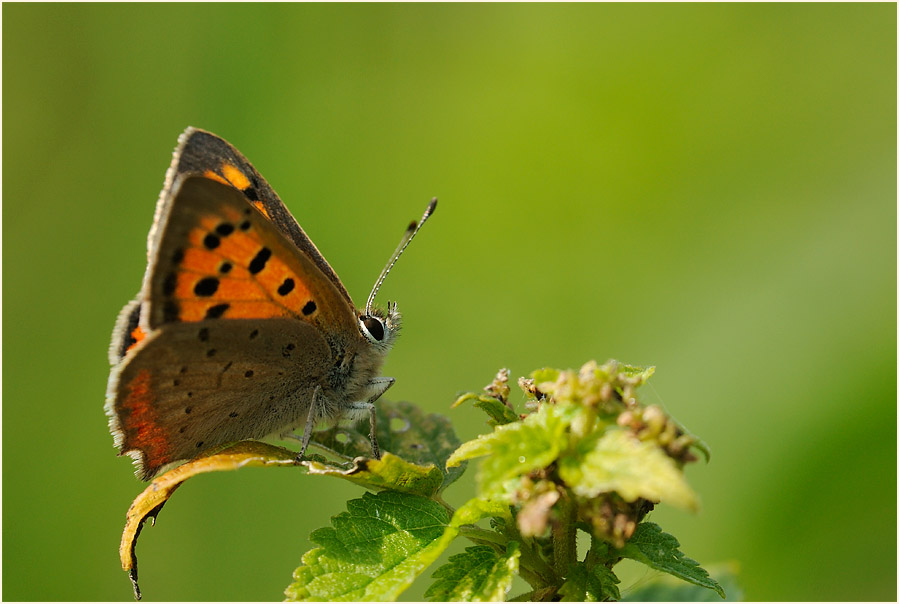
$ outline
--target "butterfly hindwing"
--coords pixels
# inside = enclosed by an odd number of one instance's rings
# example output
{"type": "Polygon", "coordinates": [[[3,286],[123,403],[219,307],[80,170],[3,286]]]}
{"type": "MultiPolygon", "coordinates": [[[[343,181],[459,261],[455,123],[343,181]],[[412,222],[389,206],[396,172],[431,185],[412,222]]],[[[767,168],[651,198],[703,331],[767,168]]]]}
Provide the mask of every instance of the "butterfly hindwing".
{"type": "Polygon", "coordinates": [[[140,479],[148,479],[167,463],[193,457],[204,450],[230,442],[250,438],[261,438],[304,416],[312,399],[314,385],[330,367],[330,351],[320,332],[312,325],[295,319],[268,319],[205,320],[200,322],[166,324],[139,343],[129,361],[113,371],[108,396],[113,405],[110,424],[118,447],[135,458],[140,479]]]}

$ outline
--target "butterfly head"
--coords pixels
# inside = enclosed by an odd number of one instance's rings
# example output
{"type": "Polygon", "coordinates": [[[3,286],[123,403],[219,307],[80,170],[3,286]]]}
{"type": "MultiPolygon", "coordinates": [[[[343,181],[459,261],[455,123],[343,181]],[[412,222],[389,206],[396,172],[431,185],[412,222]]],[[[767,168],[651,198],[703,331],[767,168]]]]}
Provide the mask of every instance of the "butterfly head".
{"type": "Polygon", "coordinates": [[[358,319],[360,331],[376,350],[385,353],[391,349],[401,327],[401,316],[395,303],[388,302],[386,311],[379,308],[372,308],[366,313],[361,314],[358,319]]]}

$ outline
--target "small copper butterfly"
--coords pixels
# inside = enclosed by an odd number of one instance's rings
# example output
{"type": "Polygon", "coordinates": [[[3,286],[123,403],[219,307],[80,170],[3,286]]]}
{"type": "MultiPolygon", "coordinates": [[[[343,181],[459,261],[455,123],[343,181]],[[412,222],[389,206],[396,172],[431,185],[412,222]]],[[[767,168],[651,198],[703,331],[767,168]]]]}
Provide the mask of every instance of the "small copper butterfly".
{"type": "Polygon", "coordinates": [[[388,302],[386,311],[372,306],[380,285],[406,246],[437,205],[434,198],[419,223],[413,222],[375,284],[362,311],[357,310],[341,281],[265,180],[237,150],[219,136],[190,127],[180,136],[158,203],[148,239],[148,264],[140,294],[119,313],[108,355],[112,364],[105,407],[116,448],[134,458],[137,476],[147,481],[172,462],[187,460],[225,443],[274,435],[291,436],[294,429],[304,426],[300,456],[304,455],[315,424],[370,416],[372,456],[380,457],[375,434],[374,403],[395,381],[378,373],[399,332],[401,318],[396,306],[388,302]]]}

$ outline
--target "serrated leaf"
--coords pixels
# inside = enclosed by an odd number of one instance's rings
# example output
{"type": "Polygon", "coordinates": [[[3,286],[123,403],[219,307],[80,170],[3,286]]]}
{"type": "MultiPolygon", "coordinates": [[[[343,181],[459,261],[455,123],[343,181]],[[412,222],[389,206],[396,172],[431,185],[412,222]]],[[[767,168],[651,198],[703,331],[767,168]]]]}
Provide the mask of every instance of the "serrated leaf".
{"type": "MultiPolygon", "coordinates": [[[[443,475],[440,491],[456,480],[464,471],[464,467],[446,469],[446,462],[451,453],[458,447],[460,442],[447,418],[438,414],[427,414],[411,402],[379,400],[376,404],[377,424],[377,437],[381,449],[418,466],[435,465],[443,475]]],[[[371,447],[368,437],[368,423],[364,421],[349,427],[341,427],[315,434],[313,439],[314,443],[349,460],[354,458],[371,456],[371,447]]]]}
{"type": "Polygon", "coordinates": [[[511,586],[513,578],[517,574],[520,551],[518,544],[512,541],[502,556],[494,548],[487,546],[475,546],[466,548],[464,553],[451,556],[446,564],[439,568],[432,576],[435,581],[423,596],[431,601],[466,601],[470,602],[503,601],[511,586]]]}
{"type": "Polygon", "coordinates": [[[396,599],[444,550],[459,531],[448,525],[448,513],[444,507],[430,499],[414,495],[386,491],[377,494],[365,493],[362,498],[349,501],[346,512],[332,518],[332,526],[314,531],[310,539],[321,547],[308,551],[302,558],[303,565],[294,571],[294,582],[284,591],[289,601],[317,600],[322,601],[386,601],[396,599]]]}
{"type": "Polygon", "coordinates": [[[579,455],[568,455],[559,461],[559,473],[567,485],[578,495],[584,497],[593,497],[601,493],[616,492],[626,501],[632,502],[641,497],[654,502],[662,501],[683,508],[694,510],[698,509],[698,499],[673,460],[652,442],[641,442],[626,430],[612,429],[595,438],[587,438],[579,444],[579,455]]]}
{"type": "MultiPolygon", "coordinates": [[[[682,581],[666,574],[660,574],[646,582],[641,582],[639,587],[626,593],[621,601],[645,601],[718,602],[722,601],[721,597],[714,591],[682,581]]],[[[743,597],[743,592],[737,581],[736,574],[730,564],[722,567],[709,568],[710,573],[719,583],[727,594],[726,601],[741,601],[743,597]]]]}
{"type": "Polygon", "coordinates": [[[724,599],[726,595],[720,584],[709,576],[708,572],[699,566],[698,562],[687,557],[679,550],[679,543],[676,538],[669,534],[663,532],[657,524],[649,522],[639,524],[634,534],[624,548],[616,550],[619,556],[632,559],[658,570],[669,574],[691,583],[717,592],[724,599]]]}
{"type": "Polygon", "coordinates": [[[620,599],[620,593],[617,585],[620,581],[611,569],[601,564],[595,565],[591,570],[582,562],[578,562],[570,567],[568,576],[558,592],[562,597],[562,601],[568,601],[591,602],[616,600],[620,599]]]}
{"type": "Polygon", "coordinates": [[[480,464],[477,479],[480,493],[487,494],[500,492],[504,481],[526,474],[535,469],[545,467],[552,463],[567,445],[565,431],[569,421],[567,414],[554,405],[544,404],[538,411],[528,416],[525,420],[496,427],[493,432],[464,443],[452,454],[447,462],[450,467],[468,459],[487,456],[480,464]]]}
{"type": "Polygon", "coordinates": [[[487,421],[491,426],[502,425],[518,421],[520,418],[516,413],[500,400],[491,396],[469,393],[460,397],[453,403],[452,407],[456,407],[469,400],[474,400],[473,405],[488,414],[491,419],[487,421]]]}
{"type": "Polygon", "coordinates": [[[302,462],[307,468],[309,474],[329,475],[345,479],[364,487],[376,490],[388,489],[417,495],[430,496],[437,492],[444,480],[444,474],[434,465],[421,466],[410,463],[388,452],[379,460],[357,457],[349,468],[338,467],[325,462],[306,460],[302,462]]]}
{"type": "Polygon", "coordinates": [[[122,568],[128,572],[132,582],[136,599],[141,600],[141,593],[138,583],[136,550],[137,540],[145,521],[151,518],[154,522],[159,512],[177,488],[187,480],[196,475],[210,472],[235,470],[240,468],[254,466],[295,466],[300,464],[296,459],[296,452],[283,448],[256,441],[245,441],[227,446],[176,467],[153,480],[150,484],[133,502],[126,515],[126,524],[119,549],[122,568]]]}
{"type": "Polygon", "coordinates": [[[393,600],[442,553],[459,533],[460,527],[491,516],[510,518],[508,506],[474,498],[458,509],[447,524],[448,511],[432,499],[390,491],[385,491],[377,494],[365,493],[361,499],[351,500],[347,505],[348,511],[332,518],[332,527],[316,530],[310,538],[321,547],[308,551],[302,558],[303,565],[294,571],[294,581],[285,591],[288,601],[321,600],[349,600],[380,601],[393,600]]]}

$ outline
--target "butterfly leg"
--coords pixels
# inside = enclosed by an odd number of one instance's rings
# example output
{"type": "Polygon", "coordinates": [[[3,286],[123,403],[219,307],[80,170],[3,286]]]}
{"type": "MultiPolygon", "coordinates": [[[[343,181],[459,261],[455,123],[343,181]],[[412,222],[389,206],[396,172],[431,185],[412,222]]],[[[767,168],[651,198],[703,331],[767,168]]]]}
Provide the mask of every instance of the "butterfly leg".
{"type": "Polygon", "coordinates": [[[372,457],[375,459],[380,459],[380,451],[376,436],[376,428],[377,422],[376,413],[376,409],[373,403],[385,393],[395,382],[395,378],[385,377],[373,378],[369,383],[370,393],[368,400],[352,403],[349,407],[354,410],[359,410],[368,411],[370,419],[370,439],[372,450],[372,457]]]}
{"type": "Polygon", "coordinates": [[[298,461],[303,458],[310,441],[313,429],[316,423],[317,417],[317,407],[321,386],[316,386],[315,390],[314,390],[308,413],[303,435],[301,449],[296,458],[298,461]]]}

